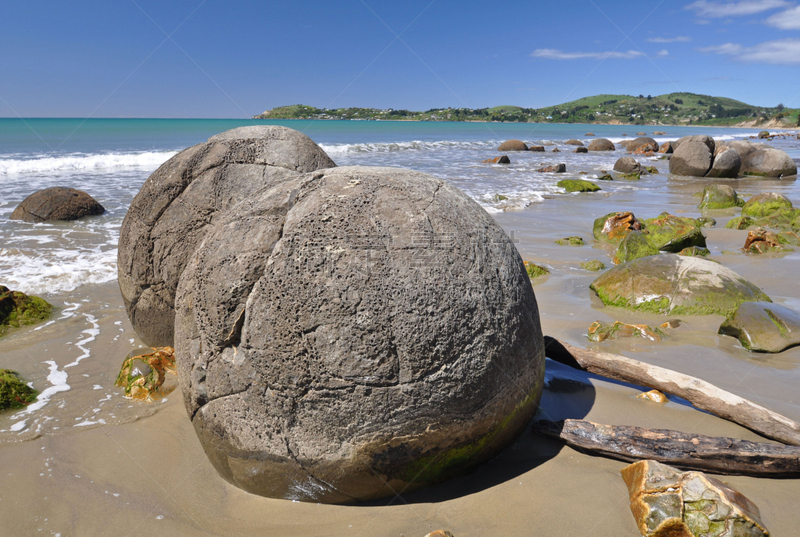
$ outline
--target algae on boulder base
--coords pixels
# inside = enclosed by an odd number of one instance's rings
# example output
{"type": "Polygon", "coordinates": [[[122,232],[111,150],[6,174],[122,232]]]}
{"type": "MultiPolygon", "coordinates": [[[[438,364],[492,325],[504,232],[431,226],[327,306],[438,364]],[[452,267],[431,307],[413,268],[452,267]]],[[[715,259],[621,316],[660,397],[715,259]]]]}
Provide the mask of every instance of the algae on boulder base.
{"type": "Polygon", "coordinates": [[[27,295],[21,292],[15,291],[11,291],[6,287],[0,284],[0,336],[4,335],[8,330],[38,323],[48,318],[52,312],[53,306],[41,298],[27,295]]]}
{"type": "Polygon", "coordinates": [[[739,198],[736,191],[731,187],[727,185],[717,184],[706,185],[703,191],[703,199],[698,207],[701,209],[724,209],[734,207],[741,207],[745,204],[744,200],[739,198]]]}
{"type": "Polygon", "coordinates": [[[0,369],[0,411],[12,408],[17,408],[25,406],[31,403],[36,399],[38,392],[20,380],[16,372],[5,369],[0,369]]]}
{"type": "Polygon", "coordinates": [[[557,186],[564,188],[568,192],[595,192],[601,190],[601,188],[592,182],[584,180],[570,179],[558,181],[557,186]]]}
{"type": "Polygon", "coordinates": [[[674,216],[665,212],[655,218],[645,220],[647,236],[649,241],[660,251],[673,252],[675,253],[692,246],[706,247],[706,241],[697,220],[691,218],[674,216]]]}
{"type": "Polygon", "coordinates": [[[525,260],[524,264],[528,277],[532,279],[536,278],[540,276],[546,275],[550,273],[548,269],[542,266],[533,263],[525,260]]]}
{"type": "Polygon", "coordinates": [[[645,231],[630,231],[620,243],[612,262],[616,265],[640,258],[658,254],[659,250],[652,243],[649,239],[645,231]]]}
{"type": "Polygon", "coordinates": [[[719,329],[719,334],[737,338],[745,349],[752,351],[761,352],[777,353],[793,346],[800,345],[800,313],[780,305],[767,302],[749,302],[741,305],[732,316],[724,321],[719,329]]]}
{"type": "Polygon", "coordinates": [[[584,240],[578,236],[571,236],[562,239],[556,240],[555,243],[559,245],[566,246],[581,246],[585,244],[584,240]]]}
{"type": "Polygon", "coordinates": [[[661,314],[684,315],[707,315],[716,314],[730,316],[743,302],[772,301],[760,289],[731,270],[715,262],[698,257],[689,257],[672,254],[663,254],[638,259],[619,265],[601,275],[590,285],[605,305],[639,311],[661,314]]]}
{"type": "Polygon", "coordinates": [[[124,388],[125,396],[132,399],[144,401],[151,401],[169,394],[176,386],[175,382],[165,384],[166,374],[177,375],[174,353],[174,349],[169,346],[156,349],[151,353],[130,356],[124,361],[115,383],[115,386],[124,388]]]}
{"type": "Polygon", "coordinates": [[[742,216],[760,217],[764,217],[772,214],[779,209],[784,208],[793,208],[792,202],[787,198],[779,193],[769,192],[756,195],[751,198],[743,205],[742,212],[742,216]]]}

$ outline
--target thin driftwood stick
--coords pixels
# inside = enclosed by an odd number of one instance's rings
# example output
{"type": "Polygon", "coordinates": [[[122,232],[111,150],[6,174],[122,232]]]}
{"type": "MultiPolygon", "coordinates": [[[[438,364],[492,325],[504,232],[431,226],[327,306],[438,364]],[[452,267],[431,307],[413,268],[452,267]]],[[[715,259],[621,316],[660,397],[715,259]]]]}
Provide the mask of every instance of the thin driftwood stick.
{"type": "Polygon", "coordinates": [[[800,424],[788,418],[697,378],[670,370],[614,354],[583,349],[562,342],[545,335],[546,356],[566,365],[606,377],[659,390],[684,398],[698,408],[739,424],[759,434],[786,444],[800,446],[800,424]]]}
{"type": "Polygon", "coordinates": [[[766,477],[797,477],[800,473],[800,447],[768,443],[759,443],[729,438],[687,434],[671,430],[647,429],[630,426],[616,426],[597,424],[589,421],[568,419],[557,422],[544,420],[536,422],[532,428],[539,433],[564,440],[570,446],[626,461],[649,459],[669,464],[684,469],[694,469],[729,475],[744,475],[766,477]]]}

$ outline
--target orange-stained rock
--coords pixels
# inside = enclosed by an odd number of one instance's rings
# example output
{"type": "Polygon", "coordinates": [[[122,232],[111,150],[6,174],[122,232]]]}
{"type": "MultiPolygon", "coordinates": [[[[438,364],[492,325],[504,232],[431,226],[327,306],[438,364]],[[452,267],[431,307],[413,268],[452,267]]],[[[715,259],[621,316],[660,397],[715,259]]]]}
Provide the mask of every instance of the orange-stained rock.
{"type": "Polygon", "coordinates": [[[174,349],[170,347],[154,348],[152,353],[130,356],[124,361],[115,383],[116,386],[124,388],[125,396],[129,398],[144,401],[151,401],[165,396],[175,389],[177,382],[169,382],[165,384],[166,374],[177,376],[174,354],[174,349]]]}
{"type": "Polygon", "coordinates": [[[645,227],[636,218],[632,212],[618,212],[616,213],[611,213],[595,220],[593,228],[593,234],[596,239],[618,244],[630,231],[639,231],[645,227]]]}
{"type": "Polygon", "coordinates": [[[510,160],[508,156],[507,155],[503,155],[501,156],[484,160],[483,163],[494,164],[510,164],[510,160]]]}
{"type": "Polygon", "coordinates": [[[590,341],[601,342],[610,339],[616,339],[626,337],[640,337],[654,341],[660,341],[662,338],[662,333],[658,330],[644,324],[630,324],[617,321],[610,325],[596,320],[588,329],[588,337],[590,341]]]}
{"type": "Polygon", "coordinates": [[[654,389],[646,392],[641,393],[636,396],[637,398],[649,400],[653,402],[660,403],[664,403],[669,402],[667,398],[663,393],[659,391],[654,389]]]}
{"type": "Polygon", "coordinates": [[[450,531],[444,530],[437,530],[435,531],[430,533],[425,536],[426,537],[454,537],[454,536],[450,531]]]}
{"type": "Polygon", "coordinates": [[[787,250],[781,243],[776,233],[768,231],[763,228],[756,228],[748,233],[743,249],[746,253],[761,254],[769,252],[779,252],[787,250]]]}

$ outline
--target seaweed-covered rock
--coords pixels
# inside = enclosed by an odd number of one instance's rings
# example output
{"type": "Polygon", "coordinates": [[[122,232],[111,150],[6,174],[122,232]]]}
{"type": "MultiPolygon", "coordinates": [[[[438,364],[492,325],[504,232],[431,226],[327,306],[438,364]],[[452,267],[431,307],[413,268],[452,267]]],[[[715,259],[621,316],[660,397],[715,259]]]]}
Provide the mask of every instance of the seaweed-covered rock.
{"type": "Polygon", "coordinates": [[[756,219],[752,222],[754,225],[778,229],[796,230],[800,230],[800,209],[782,207],[766,216],[756,219]]]}
{"type": "Polygon", "coordinates": [[[640,163],[636,159],[632,157],[621,157],[615,162],[613,169],[616,171],[623,173],[642,173],[642,167],[640,163]]]}
{"type": "Polygon", "coordinates": [[[528,147],[525,143],[520,140],[512,139],[504,142],[498,147],[498,151],[527,151],[528,147]]]}
{"type": "Polygon", "coordinates": [[[606,215],[595,220],[593,226],[593,235],[595,239],[614,244],[618,244],[630,231],[637,231],[644,228],[643,224],[634,216],[632,212],[615,212],[606,215]]]}
{"type": "Polygon", "coordinates": [[[678,252],[692,246],[706,247],[706,240],[696,219],[671,215],[667,213],[663,213],[657,217],[645,220],[647,238],[656,249],[667,252],[678,252]]]}
{"type": "Polygon", "coordinates": [[[145,401],[153,401],[169,394],[176,386],[176,382],[166,382],[168,373],[173,376],[177,375],[173,348],[169,347],[157,348],[151,353],[131,355],[125,359],[114,385],[123,388],[126,397],[136,400],[145,401]]]}
{"type": "Polygon", "coordinates": [[[640,180],[641,176],[641,172],[635,172],[631,173],[627,173],[618,175],[621,179],[630,180],[640,180]]]}
{"type": "Polygon", "coordinates": [[[696,219],[698,224],[701,227],[712,227],[716,226],[717,222],[714,218],[706,216],[702,216],[702,217],[696,219]]]}
{"type": "Polygon", "coordinates": [[[726,229],[733,229],[742,230],[746,229],[754,224],[755,220],[751,217],[747,216],[741,216],[731,219],[725,226],[726,229]]]}
{"type": "Polygon", "coordinates": [[[589,261],[580,263],[580,267],[586,270],[597,272],[605,269],[606,267],[604,263],[599,260],[591,260],[589,261]]]}
{"type": "Polygon", "coordinates": [[[701,202],[698,207],[701,209],[722,209],[734,207],[740,207],[744,205],[744,200],[740,199],[736,191],[731,187],[727,185],[717,184],[710,184],[705,187],[703,191],[703,197],[701,202]]]}
{"type": "Polygon", "coordinates": [[[785,152],[774,148],[766,148],[754,151],[742,159],[740,173],[743,175],[773,177],[790,176],[797,175],[797,165],[793,159],[785,152]]]}
{"type": "Polygon", "coordinates": [[[593,140],[590,143],[588,147],[588,151],[611,151],[615,150],[615,146],[610,140],[603,138],[598,138],[593,140]]]}
{"type": "Polygon", "coordinates": [[[302,133],[280,126],[251,126],[234,129],[211,137],[208,141],[182,151],[157,169],[146,181],[132,202],[121,227],[118,254],[118,281],[125,306],[134,329],[147,346],[173,346],[174,298],[178,281],[189,258],[205,236],[208,226],[220,215],[239,202],[249,198],[268,186],[295,178],[303,173],[336,166],[318,145],[302,133]]]}
{"type": "Polygon", "coordinates": [[[764,217],[769,215],[782,208],[793,208],[792,202],[787,198],[781,194],[772,192],[768,192],[753,196],[742,206],[742,216],[764,217]]]}
{"type": "Polygon", "coordinates": [[[704,315],[715,314],[729,316],[744,302],[771,301],[760,289],[731,270],[715,262],[698,257],[689,257],[672,254],[661,254],[637,259],[617,266],[599,276],[589,287],[594,290],[605,305],[661,314],[684,315],[704,315]]]}
{"type": "Polygon", "coordinates": [[[684,256],[695,257],[707,257],[710,255],[710,251],[706,247],[692,246],[684,249],[678,252],[678,255],[684,256]]]}
{"type": "Polygon", "coordinates": [[[556,240],[555,243],[559,245],[565,246],[581,246],[585,244],[584,240],[578,236],[571,236],[562,239],[556,240]]]}
{"type": "Polygon", "coordinates": [[[718,480],[696,471],[683,472],[653,460],[642,460],[623,468],[620,473],[628,488],[632,512],[642,535],[648,537],[769,537],[769,532],[761,521],[759,508],[742,494],[718,480]]]}
{"type": "Polygon", "coordinates": [[[613,260],[614,264],[624,263],[632,260],[658,254],[659,250],[653,244],[649,239],[645,231],[631,231],[623,238],[618,247],[613,260]]]}
{"type": "Polygon", "coordinates": [[[33,402],[38,395],[37,391],[32,388],[20,380],[16,372],[5,369],[0,369],[0,411],[12,408],[17,408],[25,406],[33,402]]]}
{"type": "Polygon", "coordinates": [[[743,249],[744,252],[754,254],[775,253],[779,253],[792,250],[783,245],[784,243],[777,234],[762,228],[757,228],[748,233],[743,249]]]}
{"type": "Polygon", "coordinates": [[[606,173],[597,177],[598,180],[608,181],[612,181],[613,179],[612,175],[606,173]]]}
{"type": "Polygon", "coordinates": [[[722,323],[719,329],[719,334],[731,336],[739,339],[743,347],[751,351],[775,353],[780,352],[792,346],[800,345],[800,313],[780,305],[767,302],[748,302],[741,305],[732,316],[722,323]]]}
{"type": "Polygon", "coordinates": [[[52,312],[53,306],[44,300],[38,297],[30,296],[18,291],[12,291],[0,284],[0,336],[4,335],[8,330],[38,323],[48,318],[52,312]]]}
{"type": "Polygon", "coordinates": [[[525,261],[524,265],[526,273],[530,279],[532,279],[549,274],[550,272],[546,267],[539,265],[529,261],[525,261]]]}
{"type": "Polygon", "coordinates": [[[714,157],[711,169],[707,172],[706,177],[719,178],[734,178],[738,176],[741,165],[741,160],[736,150],[732,148],[727,148],[714,157]]]}
{"type": "Polygon", "coordinates": [[[669,170],[670,174],[689,176],[704,177],[712,167],[714,146],[714,141],[710,137],[704,136],[691,136],[680,139],[678,145],[669,161],[669,170]]]}
{"type": "Polygon", "coordinates": [[[83,191],[67,187],[51,187],[33,193],[22,201],[11,214],[10,219],[34,223],[57,220],[76,220],[85,216],[99,215],[105,213],[105,208],[87,193],[83,191]]]}
{"type": "Polygon", "coordinates": [[[563,188],[568,192],[595,192],[601,190],[599,186],[589,181],[573,179],[559,180],[556,186],[563,188]]]}
{"type": "Polygon", "coordinates": [[[221,477],[248,491],[271,497],[330,503],[376,498],[428,485],[465,471],[494,455],[519,433],[535,411],[543,386],[544,348],[535,295],[515,246],[495,220],[467,195],[443,181],[418,172],[393,168],[349,167],[322,170],[273,185],[232,208],[215,221],[181,275],[176,298],[176,359],[185,406],[201,444],[221,477]]]}
{"type": "Polygon", "coordinates": [[[660,341],[665,334],[658,328],[654,328],[644,324],[630,324],[616,321],[612,324],[604,323],[600,321],[595,321],[588,329],[587,337],[590,341],[601,342],[606,340],[633,337],[639,337],[653,341],[660,341]]]}

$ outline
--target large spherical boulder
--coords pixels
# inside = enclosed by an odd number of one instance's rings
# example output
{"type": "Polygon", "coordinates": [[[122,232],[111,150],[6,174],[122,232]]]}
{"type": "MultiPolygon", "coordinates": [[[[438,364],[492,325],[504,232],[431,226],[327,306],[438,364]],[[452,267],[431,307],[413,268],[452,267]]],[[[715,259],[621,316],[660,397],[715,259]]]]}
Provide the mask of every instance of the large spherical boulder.
{"type": "Polygon", "coordinates": [[[737,177],[741,166],[741,161],[738,152],[732,148],[726,148],[714,157],[711,169],[707,172],[706,176],[714,178],[733,178],[737,177]]]}
{"type": "Polygon", "coordinates": [[[642,173],[642,168],[641,164],[632,157],[621,157],[615,162],[613,169],[616,171],[623,173],[642,173]]]}
{"type": "Polygon", "coordinates": [[[588,147],[588,151],[611,151],[615,150],[615,146],[610,140],[603,138],[597,138],[590,143],[588,147]]]}
{"type": "Polygon", "coordinates": [[[104,207],[87,193],[73,188],[65,187],[51,187],[33,193],[22,201],[11,214],[10,219],[34,223],[56,220],[75,220],[85,216],[98,215],[105,212],[104,207]]]}
{"type": "Polygon", "coordinates": [[[634,260],[617,266],[598,277],[590,286],[598,295],[604,304],[644,312],[673,315],[732,315],[742,303],[756,301],[771,301],[760,289],[733,271],[716,262],[697,257],[691,257],[674,254],[660,254],[634,260]]]}
{"type": "Polygon", "coordinates": [[[176,357],[186,408],[209,459],[224,478],[247,491],[271,497],[333,503],[375,498],[431,484],[488,459],[512,439],[532,416],[542,391],[544,367],[543,343],[535,297],[517,249],[499,226],[479,205],[453,186],[422,173],[390,168],[343,167],[320,171],[277,184],[228,211],[210,230],[181,276],[176,303],[176,357]]]}
{"type": "Polygon", "coordinates": [[[740,171],[742,175],[748,175],[772,177],[791,176],[797,174],[797,165],[791,157],[783,151],[772,148],[767,148],[754,151],[748,154],[742,161],[741,167],[740,171]]]}
{"type": "Polygon", "coordinates": [[[680,139],[678,144],[669,161],[669,170],[671,174],[689,176],[704,177],[711,168],[713,160],[714,140],[708,137],[692,136],[680,139]],[[710,144],[705,140],[706,139],[710,140],[710,144]]]}
{"type": "Polygon", "coordinates": [[[523,141],[515,139],[504,141],[498,148],[498,151],[527,151],[528,147],[523,141]]]}
{"type": "Polygon", "coordinates": [[[702,200],[698,207],[701,209],[724,209],[734,207],[740,207],[744,205],[744,200],[740,199],[736,191],[730,185],[716,184],[711,184],[704,187],[702,200]]]}
{"type": "Polygon", "coordinates": [[[653,138],[645,136],[640,136],[627,144],[627,150],[630,152],[636,152],[640,153],[649,152],[657,152],[659,148],[659,145],[653,138]]]}
{"type": "Polygon", "coordinates": [[[181,152],[166,162],[148,178],[133,201],[121,227],[118,258],[118,281],[127,312],[135,331],[146,344],[152,346],[173,346],[174,298],[178,280],[190,256],[205,235],[207,227],[223,212],[269,185],[294,178],[303,173],[336,165],[322,149],[308,137],[294,130],[277,126],[249,126],[224,132],[181,152]]]}

